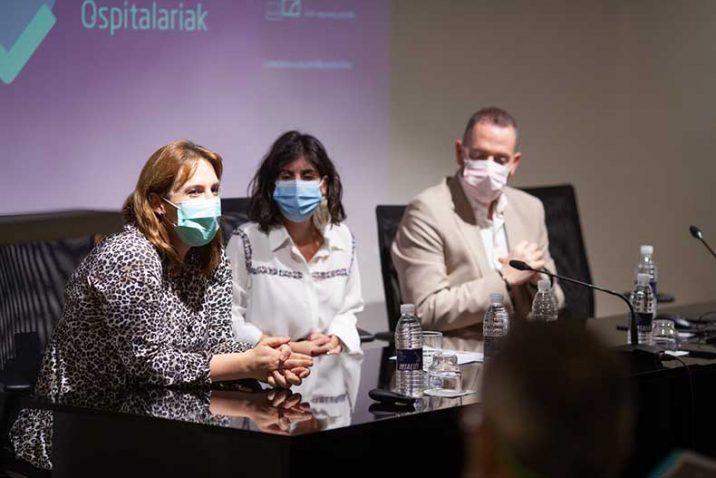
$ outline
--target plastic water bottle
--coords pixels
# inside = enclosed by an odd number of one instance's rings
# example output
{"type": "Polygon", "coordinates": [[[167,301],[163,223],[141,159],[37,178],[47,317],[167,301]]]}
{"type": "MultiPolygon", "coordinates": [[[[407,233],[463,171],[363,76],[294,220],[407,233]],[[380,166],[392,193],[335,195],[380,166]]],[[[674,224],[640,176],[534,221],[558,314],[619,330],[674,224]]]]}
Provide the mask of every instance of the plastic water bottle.
{"type": "Polygon", "coordinates": [[[640,249],[641,257],[636,269],[636,274],[643,273],[649,274],[649,281],[654,297],[657,297],[657,267],[653,257],[654,249],[652,245],[642,245],[640,249]]]}
{"type": "MultiPolygon", "coordinates": [[[[632,320],[636,320],[638,335],[639,344],[651,344],[652,323],[656,314],[656,301],[650,285],[650,276],[646,273],[639,273],[637,276],[637,282],[630,296],[630,301],[634,310],[635,316],[632,320]]],[[[631,337],[628,333],[628,343],[631,343],[631,337]]]]}
{"type": "Polygon", "coordinates": [[[557,302],[551,288],[551,282],[548,280],[538,280],[538,291],[533,299],[532,308],[532,318],[536,321],[544,321],[548,322],[557,320],[558,316],[557,302]]]}
{"type": "Polygon", "coordinates": [[[424,385],[423,358],[422,327],[415,314],[415,306],[411,304],[403,304],[400,308],[401,315],[397,324],[395,332],[396,362],[396,392],[413,397],[418,397],[422,395],[424,385]]]}
{"type": "Polygon", "coordinates": [[[509,328],[509,315],[503,303],[503,295],[500,293],[490,294],[490,305],[484,317],[483,324],[484,352],[485,361],[494,356],[499,350],[500,341],[507,335],[509,328]]]}

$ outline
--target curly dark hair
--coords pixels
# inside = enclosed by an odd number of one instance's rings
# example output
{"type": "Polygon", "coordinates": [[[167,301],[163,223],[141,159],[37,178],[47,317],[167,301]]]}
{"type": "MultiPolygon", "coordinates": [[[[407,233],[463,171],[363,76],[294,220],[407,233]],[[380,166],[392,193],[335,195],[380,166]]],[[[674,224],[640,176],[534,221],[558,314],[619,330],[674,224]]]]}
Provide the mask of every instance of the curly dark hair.
{"type": "Polygon", "coordinates": [[[326,197],[332,224],[337,224],[345,220],[346,216],[342,203],[342,186],[339,175],[321,142],[313,136],[293,130],[283,134],[274,142],[269,151],[262,161],[249,186],[250,197],[248,215],[250,221],[258,223],[261,231],[268,232],[272,227],[282,224],[282,215],[277,205],[273,199],[275,184],[283,167],[303,156],[316,167],[321,177],[325,179],[327,190],[326,197]]]}

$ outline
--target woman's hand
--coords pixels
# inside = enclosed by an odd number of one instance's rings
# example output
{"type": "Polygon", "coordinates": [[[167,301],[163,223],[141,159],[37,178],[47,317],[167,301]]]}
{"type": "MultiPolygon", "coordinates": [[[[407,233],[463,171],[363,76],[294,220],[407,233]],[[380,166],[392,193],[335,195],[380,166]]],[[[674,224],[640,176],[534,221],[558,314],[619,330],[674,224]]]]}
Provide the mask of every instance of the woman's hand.
{"type": "Polygon", "coordinates": [[[295,342],[288,342],[292,352],[310,356],[317,355],[313,352],[318,348],[312,341],[308,340],[302,340],[295,342]]]}
{"type": "Polygon", "coordinates": [[[248,351],[249,372],[251,377],[268,383],[272,386],[284,388],[299,384],[309,373],[309,368],[314,363],[309,355],[293,353],[287,343],[289,339],[280,337],[266,337],[259,342],[256,347],[248,351]]]}
{"type": "Polygon", "coordinates": [[[240,353],[216,354],[210,359],[209,366],[210,377],[212,381],[219,381],[252,378],[268,383],[275,387],[288,388],[293,385],[299,385],[306,376],[310,373],[309,369],[313,364],[312,358],[307,354],[294,353],[288,345],[289,339],[284,337],[263,337],[255,347],[247,351],[240,353]]]}
{"type": "Polygon", "coordinates": [[[295,342],[291,342],[288,344],[291,348],[293,352],[311,356],[315,356],[325,354],[334,354],[342,352],[342,344],[339,338],[334,335],[327,335],[315,333],[309,336],[306,340],[295,342]]]}
{"type": "Polygon", "coordinates": [[[313,355],[329,354],[336,354],[342,352],[342,344],[339,338],[334,335],[314,334],[309,335],[308,340],[315,344],[316,348],[313,355]]]}

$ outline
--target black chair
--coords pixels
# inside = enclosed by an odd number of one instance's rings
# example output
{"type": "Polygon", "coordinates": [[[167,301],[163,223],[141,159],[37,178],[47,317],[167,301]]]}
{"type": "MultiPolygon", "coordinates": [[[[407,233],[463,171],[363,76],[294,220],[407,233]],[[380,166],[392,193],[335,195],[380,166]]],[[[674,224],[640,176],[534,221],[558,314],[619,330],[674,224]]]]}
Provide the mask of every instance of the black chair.
{"type": "MultiPolygon", "coordinates": [[[[32,242],[0,244],[0,367],[0,433],[5,439],[24,398],[31,393],[40,370],[43,350],[63,312],[63,297],[65,284],[76,268],[92,247],[93,243],[89,236],[71,238],[44,240],[40,237],[34,237],[32,242]]],[[[22,227],[16,227],[17,237],[22,237],[22,227]]],[[[5,451],[6,440],[0,440],[5,451]]],[[[100,232],[111,229],[99,227],[100,232]]],[[[70,229],[69,233],[76,233],[70,229]]]]}
{"type": "Polygon", "coordinates": [[[234,230],[241,225],[249,221],[248,216],[248,210],[249,198],[245,197],[240,198],[222,198],[221,201],[222,217],[221,222],[221,226],[224,244],[227,244],[234,230]]]}
{"type": "Polygon", "coordinates": [[[66,282],[94,244],[89,236],[84,237],[0,246],[0,329],[2,333],[0,340],[0,365],[4,366],[0,374],[0,383],[5,389],[18,392],[31,390],[38,372],[42,351],[56,324],[62,318],[64,289],[66,282]]]}
{"type": "Polygon", "coordinates": [[[393,264],[390,249],[406,207],[401,205],[378,205],[376,209],[376,213],[378,232],[379,251],[387,316],[388,318],[389,332],[380,332],[375,335],[378,339],[392,341],[395,328],[400,315],[400,307],[401,303],[399,283],[397,273],[393,264]]]}
{"type": "MultiPolygon", "coordinates": [[[[24,376],[34,384],[33,369],[27,365],[39,363],[39,358],[27,354],[35,354],[37,347],[24,346],[30,343],[39,343],[39,350],[43,349],[55,326],[62,316],[64,288],[67,281],[76,268],[93,246],[94,234],[107,234],[120,230],[123,224],[122,215],[117,211],[70,210],[46,213],[0,216],[0,330],[0,367],[11,367],[3,371],[14,377],[24,376]],[[24,363],[19,369],[15,368],[18,362],[24,363]],[[22,350],[17,349],[16,344],[23,344],[22,350]]],[[[4,380],[0,371],[0,384],[5,385],[10,382],[4,380]]]]}
{"type": "MultiPolygon", "coordinates": [[[[234,229],[249,221],[248,216],[248,210],[249,198],[221,198],[222,216],[222,231],[224,244],[227,244],[234,229]]],[[[360,328],[357,328],[361,343],[373,341],[375,337],[373,334],[360,328]]]]}
{"type": "MultiPolygon", "coordinates": [[[[543,187],[521,188],[526,192],[540,199],[545,207],[545,217],[550,245],[550,252],[555,262],[557,273],[586,282],[591,282],[591,274],[585,250],[574,189],[572,185],[559,185],[543,187]]],[[[398,279],[390,253],[390,249],[406,206],[377,206],[376,210],[381,267],[387,314],[390,332],[378,332],[375,337],[385,340],[392,340],[392,334],[399,318],[400,292],[398,279]]],[[[566,313],[571,317],[583,319],[594,316],[594,295],[592,290],[564,282],[560,283],[566,297],[566,313]]]]}
{"type": "MultiPolygon", "coordinates": [[[[545,213],[545,218],[550,244],[550,253],[555,262],[557,273],[588,283],[592,283],[592,278],[584,244],[575,191],[572,185],[565,184],[552,186],[521,188],[526,192],[540,199],[544,205],[545,213]]],[[[562,281],[560,285],[565,295],[566,303],[566,310],[570,317],[582,319],[593,317],[595,308],[594,292],[590,289],[562,281]]]]}

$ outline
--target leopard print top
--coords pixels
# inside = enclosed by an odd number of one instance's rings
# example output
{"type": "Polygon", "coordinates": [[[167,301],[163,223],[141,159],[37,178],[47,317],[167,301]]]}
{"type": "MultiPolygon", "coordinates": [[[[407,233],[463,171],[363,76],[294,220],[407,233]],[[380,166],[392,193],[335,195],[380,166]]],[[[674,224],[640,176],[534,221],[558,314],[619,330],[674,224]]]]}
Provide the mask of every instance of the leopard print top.
{"type": "Polygon", "coordinates": [[[64,316],[57,326],[46,351],[35,392],[39,396],[55,397],[79,390],[119,388],[148,385],[171,386],[205,386],[210,384],[209,362],[213,354],[247,351],[251,345],[234,341],[231,325],[231,272],[225,254],[212,277],[207,277],[200,272],[196,259],[190,251],[180,274],[170,274],[155,248],[134,225],[126,225],[122,231],[107,238],[96,246],[74,273],[66,288],[64,316]]]}

